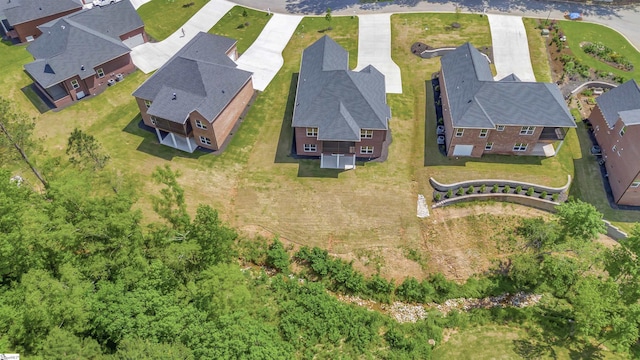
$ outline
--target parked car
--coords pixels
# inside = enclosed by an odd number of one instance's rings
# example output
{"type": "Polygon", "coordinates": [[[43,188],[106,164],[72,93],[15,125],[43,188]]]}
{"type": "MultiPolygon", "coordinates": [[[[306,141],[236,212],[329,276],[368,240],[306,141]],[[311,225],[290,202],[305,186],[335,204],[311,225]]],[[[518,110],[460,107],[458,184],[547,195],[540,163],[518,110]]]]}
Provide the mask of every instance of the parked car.
{"type": "Polygon", "coordinates": [[[120,1],[122,0],[94,0],[93,3],[94,6],[100,6],[98,7],[104,6],[115,3],[120,1]]]}

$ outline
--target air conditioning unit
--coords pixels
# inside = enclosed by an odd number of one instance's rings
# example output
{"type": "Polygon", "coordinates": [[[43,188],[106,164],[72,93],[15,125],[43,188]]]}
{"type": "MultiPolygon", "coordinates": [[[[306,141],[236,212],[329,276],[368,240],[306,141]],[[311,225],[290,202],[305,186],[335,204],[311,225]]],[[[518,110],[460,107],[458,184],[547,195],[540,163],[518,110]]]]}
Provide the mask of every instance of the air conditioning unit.
{"type": "Polygon", "coordinates": [[[121,73],[119,73],[115,75],[116,81],[120,82],[121,81],[124,79],[124,75],[121,73]]]}

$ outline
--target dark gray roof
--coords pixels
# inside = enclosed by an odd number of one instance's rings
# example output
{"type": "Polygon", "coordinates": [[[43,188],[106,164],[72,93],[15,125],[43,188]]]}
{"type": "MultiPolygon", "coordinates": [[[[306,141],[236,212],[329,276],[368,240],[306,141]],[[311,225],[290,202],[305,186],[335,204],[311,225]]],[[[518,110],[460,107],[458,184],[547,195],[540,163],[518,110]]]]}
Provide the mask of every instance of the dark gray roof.
{"type": "Polygon", "coordinates": [[[65,12],[74,9],[81,9],[82,5],[78,2],[71,0],[0,0],[1,4],[0,7],[9,23],[13,26],[30,21],[65,12]]]}
{"type": "Polygon", "coordinates": [[[252,73],[235,68],[236,64],[225,54],[236,42],[232,39],[200,32],[164,65],[158,70],[134,92],[132,96],[153,101],[148,110],[149,114],[179,123],[184,123],[191,112],[196,111],[212,122],[251,78],[252,73]]]}
{"type": "Polygon", "coordinates": [[[360,141],[360,129],[387,130],[391,114],[386,102],[385,84],[384,75],[371,65],[357,72],[348,70],[348,52],[327,36],[323,37],[304,50],[300,70],[292,124],[293,127],[317,127],[319,140],[346,141],[360,141]]]}
{"type": "Polygon", "coordinates": [[[596,100],[597,104],[604,116],[605,120],[610,128],[613,128],[619,117],[619,113],[624,111],[640,109],[640,88],[634,79],[632,79],[617,87],[612,89],[601,95],[596,100]]]}
{"type": "Polygon", "coordinates": [[[560,91],[556,85],[548,83],[522,82],[513,74],[494,82],[487,59],[468,42],[455,50],[441,57],[441,64],[452,117],[453,126],[463,128],[493,128],[497,125],[565,127],[576,127],[575,122],[566,105],[560,91]]]}
{"type": "Polygon", "coordinates": [[[99,7],[95,6],[91,9],[87,9],[79,12],[68,15],[67,19],[94,30],[103,35],[109,36],[119,40],[120,36],[144,26],[142,20],[129,0],[124,0],[119,2],[105,6],[99,7]]]}
{"type": "Polygon", "coordinates": [[[627,126],[640,124],[640,109],[636,109],[632,110],[622,111],[619,112],[620,118],[625,125],[627,126]]]}

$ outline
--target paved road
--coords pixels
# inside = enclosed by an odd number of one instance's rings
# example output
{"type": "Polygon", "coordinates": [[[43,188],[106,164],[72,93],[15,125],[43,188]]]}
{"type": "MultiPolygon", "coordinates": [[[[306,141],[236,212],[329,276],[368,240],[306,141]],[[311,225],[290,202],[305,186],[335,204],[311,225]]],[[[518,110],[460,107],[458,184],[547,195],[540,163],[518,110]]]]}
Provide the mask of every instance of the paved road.
{"type": "Polygon", "coordinates": [[[156,43],[146,43],[133,48],[131,54],[134,64],[146,74],[157,69],[161,66],[200,31],[208,32],[235,4],[226,0],[211,0],[191,18],[178,30],[163,41],[156,43]]]}
{"type": "Polygon", "coordinates": [[[331,8],[334,15],[370,14],[375,13],[430,12],[454,12],[458,5],[464,13],[481,13],[486,9],[487,14],[506,14],[531,17],[558,19],[562,19],[565,12],[583,12],[584,20],[609,26],[626,36],[636,48],[640,50],[640,9],[636,7],[615,7],[535,0],[461,0],[454,2],[447,0],[398,0],[373,4],[360,4],[358,0],[231,0],[235,3],[245,6],[264,10],[268,7],[273,12],[311,15],[324,13],[327,7],[331,8]]]}
{"type": "Polygon", "coordinates": [[[371,14],[373,15],[359,16],[359,20],[358,61],[356,70],[360,70],[369,65],[373,65],[374,67],[385,75],[386,92],[391,93],[398,94],[402,93],[402,85],[400,67],[391,59],[391,33],[390,14],[371,14]]]}
{"type": "Polygon", "coordinates": [[[253,72],[253,81],[254,89],[262,91],[267,87],[284,63],[282,52],[292,36],[303,17],[296,15],[292,15],[274,14],[262,31],[258,37],[245,53],[243,53],[237,61],[238,67],[241,69],[253,72]]]}
{"type": "Polygon", "coordinates": [[[521,17],[504,15],[489,14],[488,17],[492,39],[492,45],[494,61],[497,73],[494,80],[499,80],[511,74],[516,74],[523,81],[536,81],[531,62],[526,31],[521,17]]]}

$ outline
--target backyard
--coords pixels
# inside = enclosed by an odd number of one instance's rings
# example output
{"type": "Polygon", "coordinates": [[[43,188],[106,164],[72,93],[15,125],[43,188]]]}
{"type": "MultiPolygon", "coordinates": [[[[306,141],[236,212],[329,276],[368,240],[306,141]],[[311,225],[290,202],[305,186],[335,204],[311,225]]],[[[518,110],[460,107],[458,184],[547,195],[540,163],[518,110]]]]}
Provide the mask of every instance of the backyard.
{"type": "Polygon", "coordinates": [[[153,0],[141,6],[137,11],[145,25],[145,31],[156,41],[161,41],[179,29],[184,23],[201,9],[209,0],[188,0],[190,2],[158,0],[153,0]]]}
{"type": "Polygon", "coordinates": [[[237,47],[239,55],[245,52],[251,44],[255,41],[270,18],[267,13],[251,9],[247,9],[239,6],[235,6],[210,29],[209,33],[228,37],[238,40],[237,47]]]}

